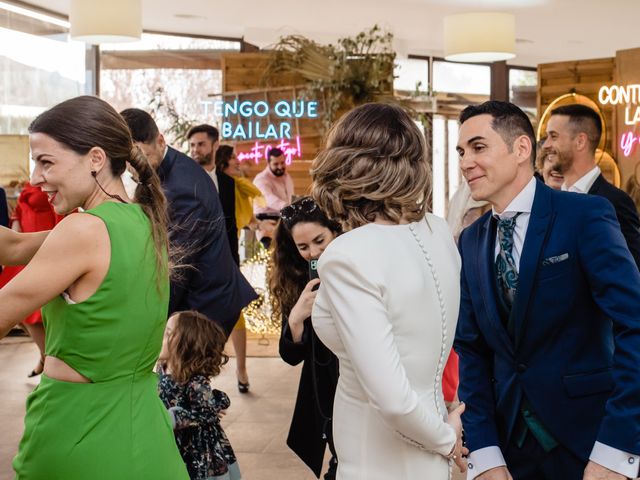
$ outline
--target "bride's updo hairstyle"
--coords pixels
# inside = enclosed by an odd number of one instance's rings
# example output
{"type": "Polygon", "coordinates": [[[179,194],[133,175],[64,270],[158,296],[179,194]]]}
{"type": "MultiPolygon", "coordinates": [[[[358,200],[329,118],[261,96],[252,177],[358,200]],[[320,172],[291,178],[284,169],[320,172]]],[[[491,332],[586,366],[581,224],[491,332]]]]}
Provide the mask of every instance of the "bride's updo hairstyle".
{"type": "Polygon", "coordinates": [[[378,217],[398,224],[403,216],[409,222],[421,220],[425,216],[432,186],[431,173],[424,136],[411,118],[401,107],[389,104],[370,103],[355,108],[341,117],[328,133],[324,148],[313,161],[311,172],[312,180],[312,196],[327,216],[341,223],[346,231],[374,221],[378,217]]]}

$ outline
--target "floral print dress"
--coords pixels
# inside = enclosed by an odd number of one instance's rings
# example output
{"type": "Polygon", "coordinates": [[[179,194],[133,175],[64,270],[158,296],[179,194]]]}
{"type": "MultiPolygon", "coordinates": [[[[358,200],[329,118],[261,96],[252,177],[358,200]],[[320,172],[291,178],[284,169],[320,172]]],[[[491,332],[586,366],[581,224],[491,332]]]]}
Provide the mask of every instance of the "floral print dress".
{"type": "Polygon", "coordinates": [[[174,421],[174,431],[178,448],[187,467],[191,480],[237,480],[241,478],[236,458],[228,439],[220,424],[219,412],[230,407],[230,400],[226,393],[212,388],[207,377],[200,375],[193,376],[186,384],[177,383],[171,376],[160,369],[159,394],[174,421]]]}

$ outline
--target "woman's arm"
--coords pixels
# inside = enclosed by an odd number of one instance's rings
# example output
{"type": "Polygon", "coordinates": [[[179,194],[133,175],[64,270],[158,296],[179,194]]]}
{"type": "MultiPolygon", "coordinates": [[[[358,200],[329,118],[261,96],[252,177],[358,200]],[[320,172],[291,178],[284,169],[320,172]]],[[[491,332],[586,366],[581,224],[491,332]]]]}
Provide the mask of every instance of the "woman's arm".
{"type": "Polygon", "coordinates": [[[280,355],[285,362],[295,366],[304,360],[307,353],[311,324],[306,320],[310,318],[312,309],[317,293],[313,288],[319,284],[319,279],[314,279],[309,281],[301,293],[296,303],[288,314],[283,314],[282,331],[279,346],[280,355]]]}
{"type": "Polygon", "coordinates": [[[17,263],[24,263],[26,252],[36,251],[34,257],[19,274],[0,290],[0,338],[4,337],[10,329],[32,312],[39,308],[64,291],[87,273],[95,273],[96,266],[110,258],[109,249],[105,251],[104,244],[109,245],[109,238],[105,224],[97,217],[87,214],[67,216],[47,237],[47,232],[28,234],[19,234],[8,229],[0,229],[0,257],[4,261],[8,259],[5,251],[6,245],[11,245],[10,250],[19,250],[23,252],[17,263]]]}
{"type": "Polygon", "coordinates": [[[23,233],[4,227],[0,227],[0,265],[26,265],[30,261],[41,246],[48,235],[49,231],[30,233],[23,233]]]}

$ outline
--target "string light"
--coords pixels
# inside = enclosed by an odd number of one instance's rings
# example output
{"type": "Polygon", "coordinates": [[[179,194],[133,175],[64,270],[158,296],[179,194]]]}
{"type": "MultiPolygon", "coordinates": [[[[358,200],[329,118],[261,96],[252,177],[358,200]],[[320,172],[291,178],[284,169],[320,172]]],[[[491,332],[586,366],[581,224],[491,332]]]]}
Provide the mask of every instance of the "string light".
{"type": "Polygon", "coordinates": [[[253,333],[259,334],[263,336],[268,335],[279,335],[281,330],[281,320],[280,316],[274,316],[271,307],[270,293],[267,280],[271,269],[270,252],[264,248],[260,248],[257,254],[243,262],[241,266],[241,270],[251,285],[252,285],[259,297],[248,305],[243,312],[247,330],[253,333]]]}

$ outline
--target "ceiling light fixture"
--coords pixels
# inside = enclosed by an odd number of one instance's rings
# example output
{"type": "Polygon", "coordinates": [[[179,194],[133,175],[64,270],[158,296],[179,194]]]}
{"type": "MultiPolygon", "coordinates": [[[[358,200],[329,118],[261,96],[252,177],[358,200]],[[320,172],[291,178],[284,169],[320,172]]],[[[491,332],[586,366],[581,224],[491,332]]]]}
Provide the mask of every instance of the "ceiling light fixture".
{"type": "Polygon", "coordinates": [[[486,63],[511,59],[515,57],[515,20],[514,15],[506,13],[488,12],[476,12],[450,15],[444,18],[444,45],[445,59],[450,61],[465,62],[481,62],[486,63]]]}
{"type": "Polygon", "coordinates": [[[129,42],[140,40],[142,32],[142,15],[141,0],[70,0],[70,33],[72,39],[94,44],[106,43],[129,42]]]}

